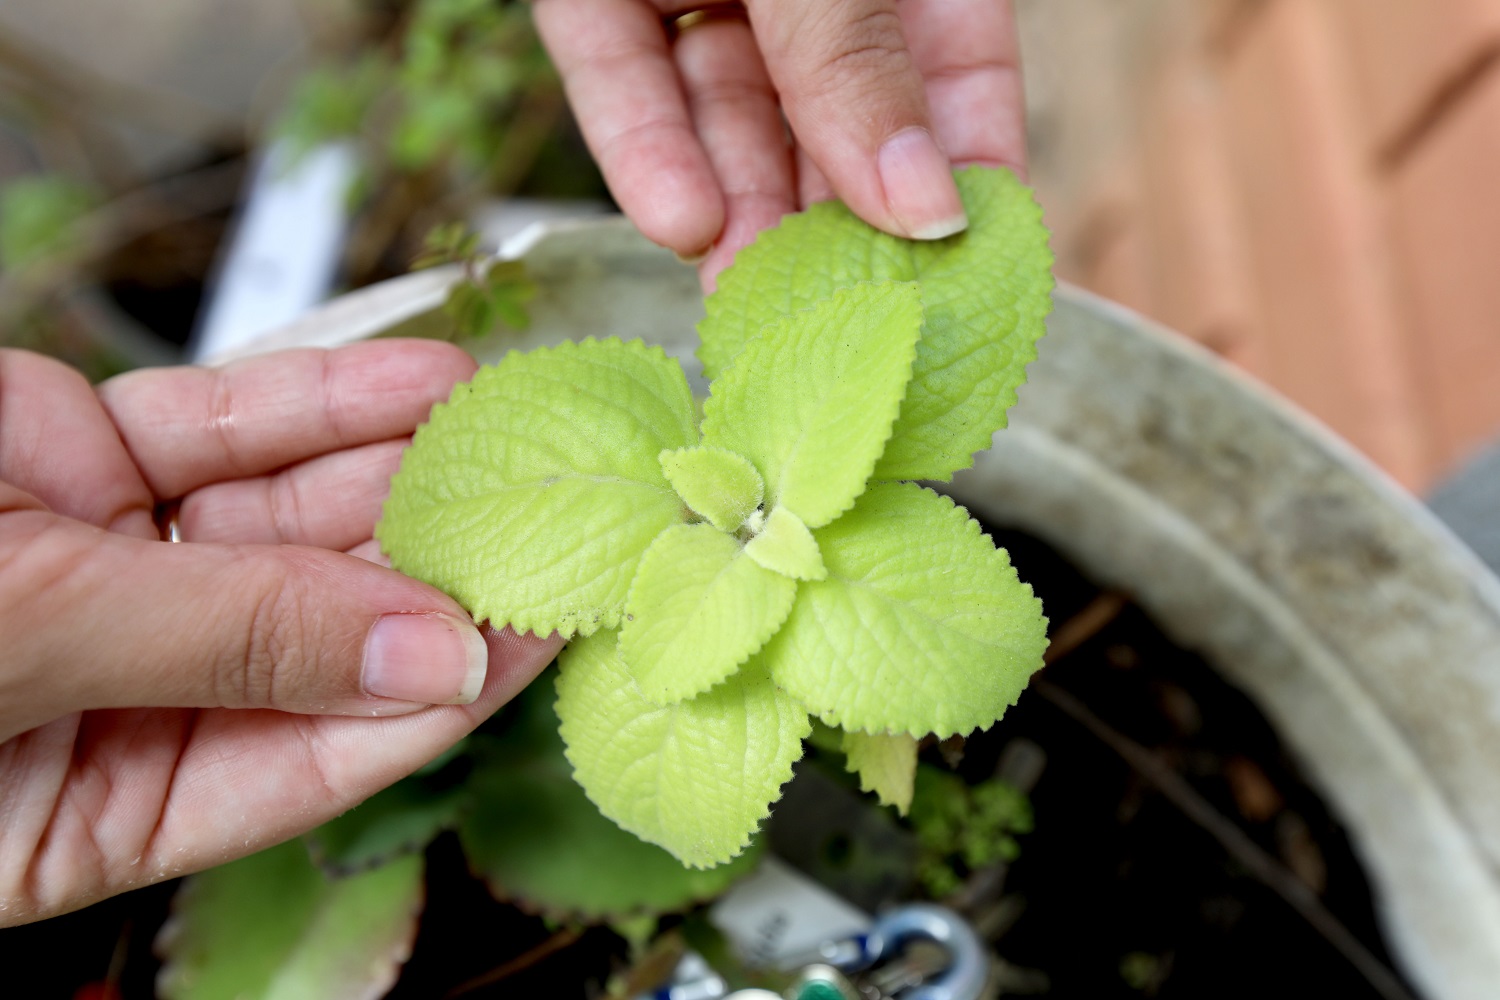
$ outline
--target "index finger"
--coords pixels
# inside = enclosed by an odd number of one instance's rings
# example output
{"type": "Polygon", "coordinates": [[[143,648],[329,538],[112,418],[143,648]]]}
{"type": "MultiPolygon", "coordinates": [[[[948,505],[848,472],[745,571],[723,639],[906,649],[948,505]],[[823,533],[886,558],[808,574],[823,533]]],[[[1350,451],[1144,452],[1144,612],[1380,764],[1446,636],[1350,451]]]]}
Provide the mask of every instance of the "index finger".
{"type": "Polygon", "coordinates": [[[158,499],[176,498],[209,483],[262,475],[285,466],[337,450],[405,436],[426,418],[433,404],[446,398],[455,383],[470,377],[476,366],[472,358],[457,347],[437,341],[383,340],[331,349],[298,349],[243,360],[218,369],[183,367],[143,370],[116,377],[98,386],[99,397],[144,478],[158,499]]]}

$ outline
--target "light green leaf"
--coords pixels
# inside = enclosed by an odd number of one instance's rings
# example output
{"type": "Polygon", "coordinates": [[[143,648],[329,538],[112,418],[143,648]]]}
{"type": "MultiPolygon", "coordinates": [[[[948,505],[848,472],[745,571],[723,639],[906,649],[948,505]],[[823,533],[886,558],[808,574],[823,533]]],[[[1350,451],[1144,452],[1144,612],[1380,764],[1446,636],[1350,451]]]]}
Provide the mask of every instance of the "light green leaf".
{"type": "Polygon", "coordinates": [[[795,579],[804,580],[819,580],[826,577],[826,571],[816,543],[809,529],[799,518],[784,506],[774,507],[758,532],[746,545],[745,554],[765,568],[795,579]]]}
{"type": "Polygon", "coordinates": [[[760,853],[754,846],[730,864],[707,870],[688,869],[659,846],[648,844],[606,819],[573,779],[551,706],[554,676],[549,674],[534,682],[520,698],[519,710],[528,717],[497,741],[486,743],[469,783],[476,802],[459,827],[460,840],[471,867],[484,878],[494,894],[555,919],[606,920],[639,913],[654,914],[679,910],[713,897],[753,869],[760,853]]]}
{"type": "Polygon", "coordinates": [[[843,733],[842,748],[846,756],[847,770],[859,774],[861,790],[875,793],[882,804],[893,806],[904,816],[912,802],[917,761],[917,739],[905,733],[891,734],[848,731],[843,733]]]}
{"type": "Polygon", "coordinates": [[[1033,196],[1008,170],[974,167],[957,172],[956,179],[970,220],[967,231],[940,241],[905,241],[874,230],[839,203],[822,203],[786,219],[738,254],[734,264],[718,277],[718,291],[708,299],[706,317],[700,324],[701,358],[709,378],[722,373],[764,326],[861,280],[917,281],[921,285],[925,326],[900,418],[873,477],[880,480],[911,479],[948,480],[954,471],[970,466],[974,452],[988,447],[1024,379],[1051,305],[1053,259],[1033,196]]]}
{"type": "Polygon", "coordinates": [[[619,636],[619,653],[646,700],[660,706],[696,696],[722,681],[759,650],[786,618],[795,596],[796,581],[756,564],[735,538],[705,523],[670,527],[654,541],[641,562],[626,603],[626,617],[619,636]]]}
{"type": "Polygon", "coordinates": [[[757,658],[768,663],[775,681],[828,723],[850,730],[948,736],[990,726],[1016,699],[1041,662],[1046,645],[1046,621],[1029,586],[1020,582],[1004,550],[997,550],[967,513],[948,499],[916,484],[873,485],[846,516],[814,533],[829,574],[825,581],[802,583],[787,622],[757,658]]]}
{"type": "Polygon", "coordinates": [[[452,595],[478,620],[544,634],[555,630],[566,636],[616,626],[640,557],[663,528],[686,519],[684,505],[663,476],[657,455],[695,440],[692,400],[681,368],[656,348],[609,339],[512,354],[455,390],[449,402],[437,405],[405,454],[376,534],[395,567],[452,595]]]}
{"type": "Polygon", "coordinates": [[[742,851],[790,775],[810,727],[805,709],[773,684],[753,663],[726,681],[694,699],[666,707],[656,707],[637,693],[608,633],[572,642],[561,655],[557,710],[576,779],[603,813],[626,830],[667,849],[685,864],[701,868],[724,863],[742,851]]]}
{"type": "Polygon", "coordinates": [[[812,529],[827,523],[849,508],[862,490],[887,441],[909,379],[923,312],[915,286],[888,282],[840,289],[807,310],[776,320],[745,345],[732,366],[715,381],[704,407],[703,442],[726,448],[748,458],[765,479],[767,506],[783,505],[812,529]]]}
{"type": "Polygon", "coordinates": [[[315,868],[300,840],[294,840],[186,880],[174,904],[174,915],[156,941],[165,964],[156,984],[164,1000],[337,1000],[383,996],[392,987],[414,941],[423,895],[423,862],[420,855],[408,855],[375,870],[330,882],[315,868]]]}
{"type": "Polygon", "coordinates": [[[709,446],[695,446],[661,453],[660,460],[666,478],[689,507],[723,532],[736,532],[764,498],[764,484],[758,472],[745,458],[732,452],[709,446]]]}

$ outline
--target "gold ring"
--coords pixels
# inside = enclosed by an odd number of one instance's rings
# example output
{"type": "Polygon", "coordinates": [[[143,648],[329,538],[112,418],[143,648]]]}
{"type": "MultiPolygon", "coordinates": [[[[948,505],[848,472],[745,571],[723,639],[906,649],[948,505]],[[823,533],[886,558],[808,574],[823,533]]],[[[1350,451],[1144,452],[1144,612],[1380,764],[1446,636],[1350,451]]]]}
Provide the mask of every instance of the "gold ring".
{"type": "Polygon", "coordinates": [[[182,541],[182,537],[179,524],[179,515],[181,502],[175,500],[160,504],[156,507],[153,518],[160,534],[161,540],[174,543],[182,541]]]}
{"type": "Polygon", "coordinates": [[[748,13],[743,3],[733,0],[725,0],[725,2],[715,3],[692,9],[665,18],[664,23],[669,40],[675,40],[688,30],[697,26],[715,21],[731,20],[748,22],[748,13]]]}

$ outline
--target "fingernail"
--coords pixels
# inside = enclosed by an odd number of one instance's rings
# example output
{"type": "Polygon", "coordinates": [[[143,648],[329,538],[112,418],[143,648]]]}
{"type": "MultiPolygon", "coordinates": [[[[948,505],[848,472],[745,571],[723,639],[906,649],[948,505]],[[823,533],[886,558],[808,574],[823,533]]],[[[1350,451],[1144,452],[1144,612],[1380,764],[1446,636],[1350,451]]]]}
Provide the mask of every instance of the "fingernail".
{"type": "Polygon", "coordinates": [[[914,239],[933,240],[952,235],[966,228],[967,220],[947,159],[939,149],[930,133],[924,128],[910,127],[887,139],[878,152],[877,163],[888,206],[907,236],[914,239]]]}
{"type": "Polygon", "coordinates": [[[441,614],[392,614],[381,617],[366,635],[361,682],[367,695],[426,704],[470,704],[477,698],[483,686],[487,668],[487,646],[479,632],[471,623],[462,622],[441,614]]]}
{"type": "Polygon", "coordinates": [[[696,252],[690,253],[675,253],[677,260],[685,265],[694,266],[706,260],[713,248],[711,244],[710,246],[696,252]]]}

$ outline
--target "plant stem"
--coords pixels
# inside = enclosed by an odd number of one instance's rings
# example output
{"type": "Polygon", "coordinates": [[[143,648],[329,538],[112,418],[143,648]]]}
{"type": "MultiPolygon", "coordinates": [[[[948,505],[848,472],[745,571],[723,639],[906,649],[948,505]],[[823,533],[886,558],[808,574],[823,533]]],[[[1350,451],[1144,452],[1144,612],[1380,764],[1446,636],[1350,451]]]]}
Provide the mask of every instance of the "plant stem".
{"type": "Polygon", "coordinates": [[[544,941],[513,959],[490,971],[456,986],[446,994],[445,998],[453,998],[501,981],[536,964],[557,952],[571,946],[581,938],[583,931],[577,927],[571,927],[557,932],[544,941]]]}

